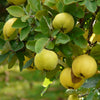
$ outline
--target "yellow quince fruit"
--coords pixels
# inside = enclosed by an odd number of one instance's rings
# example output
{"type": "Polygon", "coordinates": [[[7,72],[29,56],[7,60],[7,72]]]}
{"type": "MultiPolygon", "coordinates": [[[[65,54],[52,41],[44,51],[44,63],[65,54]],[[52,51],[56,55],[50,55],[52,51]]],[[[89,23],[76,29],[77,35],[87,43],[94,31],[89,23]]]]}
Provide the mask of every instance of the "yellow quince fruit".
{"type": "Polygon", "coordinates": [[[62,85],[64,87],[68,89],[77,89],[84,83],[84,79],[80,80],[79,82],[75,83],[72,82],[71,69],[72,68],[67,68],[63,69],[60,75],[60,82],[62,85]]]}
{"type": "Polygon", "coordinates": [[[72,64],[72,70],[75,76],[79,77],[90,78],[91,77],[96,73],[97,69],[97,64],[94,58],[86,54],[82,55],[81,55],[75,58],[72,64]]]}
{"type": "Polygon", "coordinates": [[[74,25],[74,20],[73,16],[68,13],[65,12],[57,14],[53,20],[52,24],[55,29],[61,29],[61,31],[65,32],[63,33],[68,33],[69,32],[73,29],[74,25]]]}
{"type": "Polygon", "coordinates": [[[58,58],[57,54],[53,51],[45,49],[44,49],[39,53],[37,53],[34,59],[35,66],[40,70],[51,70],[55,69],[58,63],[58,58]]]}

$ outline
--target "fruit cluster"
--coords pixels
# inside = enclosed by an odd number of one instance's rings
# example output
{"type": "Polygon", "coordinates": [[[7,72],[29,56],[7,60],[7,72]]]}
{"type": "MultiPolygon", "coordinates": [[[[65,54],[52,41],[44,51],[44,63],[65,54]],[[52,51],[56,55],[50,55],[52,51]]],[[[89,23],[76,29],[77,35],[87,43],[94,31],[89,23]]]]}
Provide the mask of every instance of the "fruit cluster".
{"type": "Polygon", "coordinates": [[[66,88],[70,88],[75,89],[79,88],[85,81],[85,79],[92,77],[94,74],[95,76],[95,74],[97,70],[97,65],[95,59],[90,56],[86,54],[82,54],[84,55],[81,55],[75,58],[72,63],[72,68],[67,68],[63,69],[63,70],[60,75],[60,81],[62,85],[66,88]],[[71,78],[73,78],[72,75],[74,75],[74,80],[71,78]],[[77,80],[78,79],[78,81],[74,81],[77,80]]]}
{"type": "MultiPolygon", "coordinates": [[[[92,77],[96,72],[97,70],[97,65],[95,59],[90,56],[86,54],[84,54],[79,56],[74,59],[72,64],[72,68],[67,67],[62,70],[60,76],[60,83],[66,88],[76,89],[78,88],[84,83],[85,79],[92,77]],[[74,81],[77,79],[78,79],[78,81],[74,81]],[[74,79],[73,77],[74,75],[74,79]]],[[[40,51],[42,52],[36,54],[35,57],[33,55],[34,60],[34,64],[33,64],[29,67],[27,68],[33,70],[37,68],[39,70],[43,70],[50,71],[55,69],[59,63],[58,61],[59,59],[57,55],[54,51],[48,50],[45,48],[44,49],[40,51]]],[[[73,16],[68,13],[62,12],[64,13],[57,14],[54,18],[52,24],[53,28],[56,29],[60,29],[60,31],[61,31],[65,34],[69,32],[73,29],[74,25],[74,20],[73,16]]],[[[12,18],[8,20],[5,24],[3,29],[3,33],[5,40],[9,39],[13,35],[15,34],[16,29],[12,27],[13,23],[18,19],[16,18],[12,18]]],[[[17,2],[17,0],[8,0],[8,2],[18,5],[23,3],[27,0],[22,0],[17,2]]],[[[24,66],[26,63],[30,58],[25,57],[24,66]]],[[[20,32],[21,28],[20,30],[19,28],[19,34],[20,32]]]]}

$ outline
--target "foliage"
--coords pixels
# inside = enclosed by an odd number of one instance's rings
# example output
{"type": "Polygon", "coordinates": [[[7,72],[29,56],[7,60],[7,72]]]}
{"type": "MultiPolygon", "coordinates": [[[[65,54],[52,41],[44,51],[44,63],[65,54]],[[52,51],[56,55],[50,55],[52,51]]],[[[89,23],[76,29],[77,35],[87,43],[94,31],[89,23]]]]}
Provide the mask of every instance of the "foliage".
{"type": "MultiPolygon", "coordinates": [[[[4,15],[0,14],[1,19],[0,20],[0,63],[2,66],[6,62],[8,63],[8,67],[9,69],[13,67],[17,60],[19,61],[19,65],[20,71],[23,71],[23,69],[29,67],[31,62],[35,59],[34,58],[29,61],[28,61],[26,65],[23,64],[24,59],[25,60],[24,56],[30,57],[31,59],[31,56],[34,52],[34,54],[38,53],[44,48],[51,50],[57,53],[59,59],[62,59],[62,62],[59,63],[57,69],[54,70],[49,72],[45,71],[43,71],[46,77],[49,76],[46,83],[46,79],[44,79],[44,84],[48,83],[45,88],[49,87],[50,84],[51,86],[52,81],[58,79],[60,71],[65,67],[65,65],[71,67],[73,59],[80,55],[87,53],[88,54],[92,56],[96,61],[99,67],[100,55],[100,44],[97,40],[95,43],[91,43],[89,40],[92,34],[92,33],[99,34],[100,34],[100,1],[98,0],[28,0],[23,4],[19,5],[7,4],[9,3],[5,0],[1,0],[0,3],[0,11],[4,15]],[[72,15],[74,19],[75,22],[74,27],[71,31],[66,34],[64,34],[61,30],[53,28],[52,23],[53,20],[56,15],[62,12],[66,12],[72,15]],[[3,34],[3,26],[5,22],[9,19],[14,17],[18,18],[17,19],[11,27],[16,28],[17,36],[11,39],[5,40],[3,34]],[[88,37],[85,38],[84,35],[86,30],[88,30],[88,37]],[[7,9],[2,12],[1,8],[2,9],[7,9]],[[59,53],[57,52],[61,52],[61,56],[59,53]]],[[[76,94],[80,96],[78,97],[84,97],[85,100],[89,100],[90,96],[92,100],[99,100],[98,91],[99,93],[99,88],[100,86],[98,85],[100,81],[99,75],[96,75],[91,78],[86,80],[85,84],[81,87],[79,89],[70,91],[70,92],[66,90],[66,94],[76,94]],[[85,90],[85,94],[84,96],[84,92],[85,90]],[[95,94],[92,93],[95,92],[95,94]]],[[[44,89],[44,93],[48,90],[44,89]]]]}

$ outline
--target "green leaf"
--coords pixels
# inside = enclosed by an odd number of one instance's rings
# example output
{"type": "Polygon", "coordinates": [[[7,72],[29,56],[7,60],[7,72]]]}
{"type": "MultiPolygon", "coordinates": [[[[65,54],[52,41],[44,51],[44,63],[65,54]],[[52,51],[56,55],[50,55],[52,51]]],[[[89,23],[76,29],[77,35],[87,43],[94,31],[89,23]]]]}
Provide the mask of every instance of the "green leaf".
{"type": "Polygon", "coordinates": [[[10,42],[12,50],[17,51],[23,48],[24,47],[24,43],[20,41],[17,41],[14,40],[10,41],[10,42]]]}
{"type": "Polygon", "coordinates": [[[41,5],[40,0],[28,0],[28,2],[30,5],[33,11],[36,12],[41,9],[41,5]]]}
{"type": "MultiPolygon", "coordinates": [[[[29,3],[26,5],[26,9],[27,13],[30,13],[31,8],[29,3]]],[[[28,1],[29,0],[27,0],[27,1],[28,1]]]]}
{"type": "Polygon", "coordinates": [[[55,45],[53,41],[49,41],[46,46],[47,49],[53,49],[55,45]]]}
{"type": "Polygon", "coordinates": [[[81,0],[64,0],[64,4],[68,5],[69,4],[74,3],[79,1],[83,1],[81,0]]]}
{"type": "Polygon", "coordinates": [[[46,17],[42,17],[40,21],[40,25],[41,31],[42,33],[48,35],[50,31],[48,22],[47,21],[46,17]]]}
{"type": "MultiPolygon", "coordinates": [[[[58,11],[53,9],[53,8],[48,7],[50,6],[44,6],[44,9],[48,10],[50,13],[49,13],[52,17],[52,15],[55,16],[58,14],[58,11]]],[[[47,0],[47,1],[48,1],[49,0],[47,0]]],[[[50,0],[50,1],[51,1],[52,0],[50,0]]]]}
{"type": "Polygon", "coordinates": [[[35,48],[35,52],[38,53],[47,45],[49,38],[40,38],[40,39],[36,41],[35,48]]]}
{"type": "Polygon", "coordinates": [[[11,50],[11,46],[9,42],[10,41],[6,41],[4,45],[3,46],[2,50],[2,54],[4,54],[11,50]]]}
{"type": "MultiPolygon", "coordinates": [[[[86,80],[82,87],[87,88],[92,88],[96,87],[97,84],[100,80],[100,74],[96,74],[96,75],[86,80]],[[91,84],[90,85],[90,83],[91,83],[91,84]]],[[[91,66],[90,65],[90,67],[91,67],[91,66]]]]}
{"type": "Polygon", "coordinates": [[[59,48],[62,53],[67,57],[72,55],[72,49],[70,45],[68,44],[63,44],[65,45],[60,45],[59,48]]]}
{"type": "Polygon", "coordinates": [[[24,54],[25,56],[30,58],[34,56],[33,52],[30,50],[26,48],[24,52],[24,54]]]}
{"type": "Polygon", "coordinates": [[[40,11],[36,12],[35,16],[39,21],[43,16],[47,16],[48,14],[47,10],[38,10],[40,11]]]}
{"type": "Polygon", "coordinates": [[[98,44],[92,48],[90,54],[90,55],[96,59],[96,60],[100,60],[100,44],[98,44]]]}
{"type": "Polygon", "coordinates": [[[87,94],[89,91],[89,89],[84,88],[81,88],[77,89],[67,89],[65,93],[66,93],[66,96],[73,95],[73,94],[76,95],[87,94]]]}
{"type": "Polygon", "coordinates": [[[58,34],[60,30],[56,29],[55,28],[52,32],[51,36],[53,37],[57,35],[58,34]]]}
{"type": "Polygon", "coordinates": [[[8,63],[8,69],[11,69],[13,67],[17,60],[17,58],[15,54],[11,53],[9,56],[8,63]]]}
{"type": "Polygon", "coordinates": [[[49,78],[45,77],[45,78],[42,85],[44,87],[48,87],[51,83],[52,85],[52,82],[49,78]]]}
{"type": "Polygon", "coordinates": [[[40,25],[36,27],[35,30],[37,32],[41,32],[41,28],[40,25]]]}
{"type": "Polygon", "coordinates": [[[0,55],[0,63],[1,63],[7,58],[10,53],[10,51],[7,52],[7,53],[0,55]]]}
{"type": "Polygon", "coordinates": [[[65,44],[69,42],[70,41],[70,37],[68,35],[61,33],[58,34],[58,35],[55,43],[58,44],[65,44]]]}
{"type": "Polygon", "coordinates": [[[75,44],[81,48],[86,48],[87,46],[87,42],[83,36],[79,36],[81,37],[74,38],[73,40],[75,44]]]}
{"type": "Polygon", "coordinates": [[[83,10],[82,11],[81,7],[78,6],[77,8],[76,4],[72,4],[64,6],[64,11],[71,14],[71,15],[79,18],[83,18],[85,14],[83,10]]]}
{"type": "Polygon", "coordinates": [[[31,30],[31,27],[29,26],[24,28],[21,30],[20,37],[21,42],[22,41],[26,38],[27,38],[27,37],[31,30]]]}
{"type": "Polygon", "coordinates": [[[52,7],[56,4],[56,0],[45,0],[44,5],[49,6],[47,7],[52,7]]]}
{"type": "Polygon", "coordinates": [[[100,11],[99,11],[96,16],[96,21],[99,21],[100,23],[100,11]]]}
{"type": "Polygon", "coordinates": [[[54,80],[58,72],[59,74],[60,70],[60,66],[57,66],[54,70],[48,71],[46,71],[46,78],[50,79],[52,82],[54,80]]]}
{"type": "Polygon", "coordinates": [[[85,0],[82,0],[77,3],[82,6],[85,5],[85,0]]]}
{"type": "Polygon", "coordinates": [[[57,9],[59,12],[63,12],[63,9],[64,5],[62,0],[58,0],[58,3],[56,5],[57,9]]]}
{"type": "Polygon", "coordinates": [[[97,5],[100,6],[100,0],[97,0],[97,5]]]}
{"type": "Polygon", "coordinates": [[[26,44],[26,48],[32,51],[35,51],[35,41],[33,40],[29,40],[26,44]]]}
{"type": "Polygon", "coordinates": [[[97,7],[96,1],[85,0],[85,5],[88,10],[93,13],[96,11],[97,7]]]}
{"type": "Polygon", "coordinates": [[[23,68],[23,61],[25,60],[24,57],[24,52],[20,51],[19,51],[15,53],[17,54],[16,55],[19,61],[19,66],[21,72],[23,68]]]}
{"type": "Polygon", "coordinates": [[[96,34],[100,34],[100,21],[99,21],[97,22],[96,22],[93,28],[93,32],[96,34]]]}
{"type": "Polygon", "coordinates": [[[27,68],[27,67],[31,66],[32,62],[33,64],[34,58],[32,58],[28,61],[27,61],[23,67],[23,68],[27,68]]]}
{"type": "Polygon", "coordinates": [[[72,50],[74,56],[78,56],[83,54],[83,49],[80,47],[74,44],[69,45],[71,46],[72,50]]]}
{"type": "MultiPolygon", "coordinates": [[[[59,46],[59,50],[63,53],[66,59],[66,62],[70,68],[72,65],[72,55],[73,53],[72,48],[69,42],[68,44],[62,45],[59,46]]],[[[58,53],[58,55],[59,55],[59,54],[58,53]]]]}
{"type": "Polygon", "coordinates": [[[94,96],[94,92],[92,90],[85,99],[86,100],[93,100],[94,96]]]}
{"type": "Polygon", "coordinates": [[[7,8],[7,10],[12,16],[17,17],[21,17],[25,15],[25,13],[23,9],[19,6],[11,6],[7,8]]]}
{"type": "Polygon", "coordinates": [[[0,31],[2,31],[3,30],[4,22],[0,22],[0,31]]]}
{"type": "Polygon", "coordinates": [[[80,28],[76,27],[74,27],[72,31],[68,33],[71,39],[75,39],[74,38],[82,36],[85,32],[80,28]]]}
{"type": "Polygon", "coordinates": [[[29,25],[28,24],[27,22],[22,22],[20,18],[16,20],[12,26],[14,28],[23,28],[29,25]]]}
{"type": "Polygon", "coordinates": [[[6,41],[0,38],[0,49],[2,50],[4,46],[4,45],[6,42],[6,41]]]}
{"type": "Polygon", "coordinates": [[[45,37],[43,38],[49,37],[45,35],[40,33],[38,33],[34,36],[34,40],[37,40],[43,37],[45,37]]]}
{"type": "Polygon", "coordinates": [[[21,17],[21,21],[23,22],[27,22],[25,21],[31,17],[29,15],[25,15],[21,17]]]}

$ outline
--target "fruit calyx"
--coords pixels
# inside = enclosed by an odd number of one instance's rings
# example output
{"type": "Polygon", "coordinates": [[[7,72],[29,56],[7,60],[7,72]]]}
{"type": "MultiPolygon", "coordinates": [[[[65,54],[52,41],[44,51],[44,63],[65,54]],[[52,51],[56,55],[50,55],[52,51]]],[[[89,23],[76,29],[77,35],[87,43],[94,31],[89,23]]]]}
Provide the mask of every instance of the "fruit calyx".
{"type": "Polygon", "coordinates": [[[71,68],[71,73],[72,81],[73,83],[77,83],[81,81],[82,79],[82,78],[75,76],[71,68]]]}

